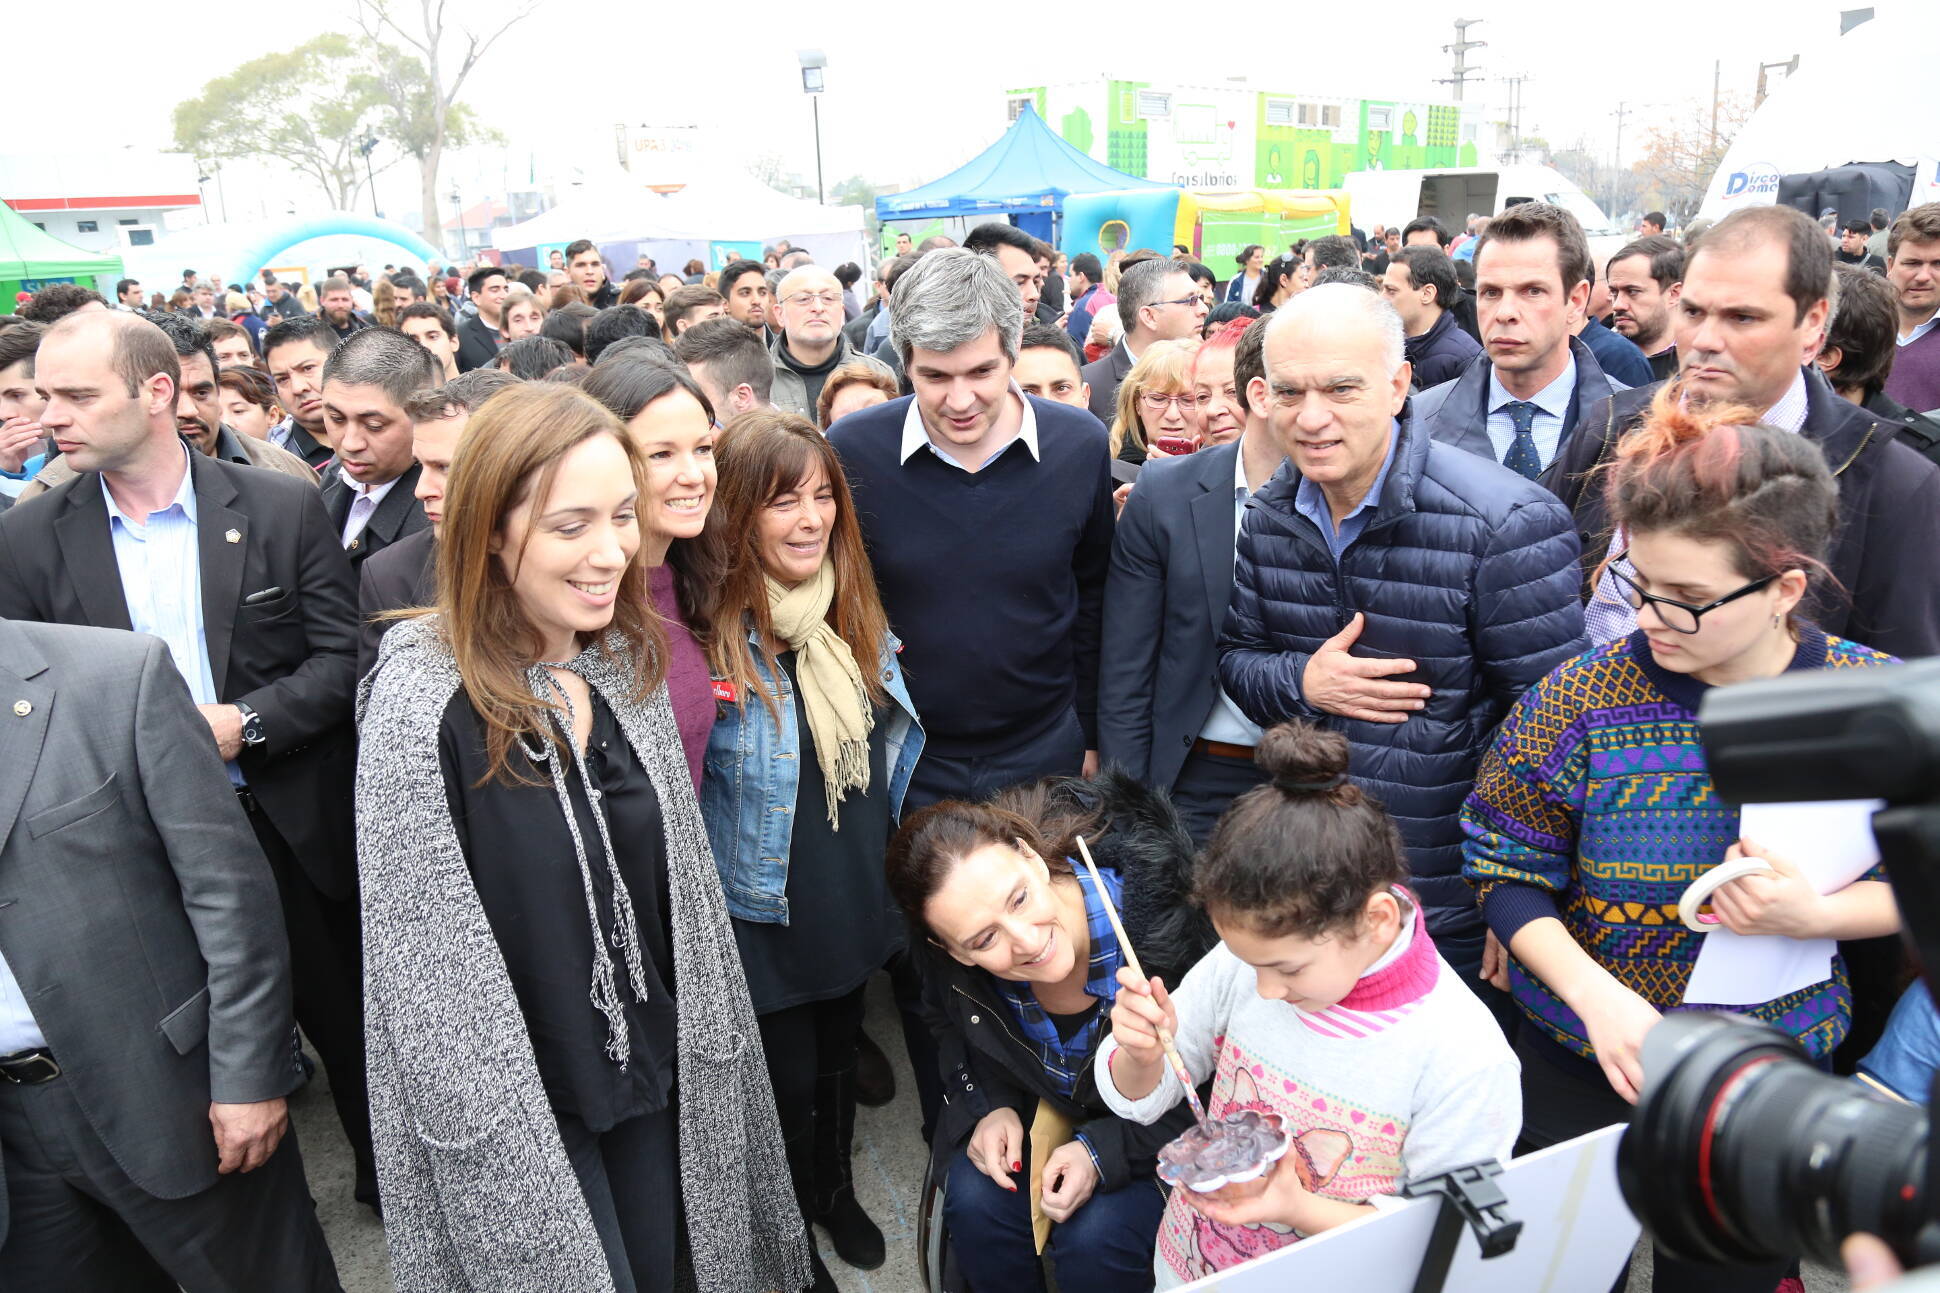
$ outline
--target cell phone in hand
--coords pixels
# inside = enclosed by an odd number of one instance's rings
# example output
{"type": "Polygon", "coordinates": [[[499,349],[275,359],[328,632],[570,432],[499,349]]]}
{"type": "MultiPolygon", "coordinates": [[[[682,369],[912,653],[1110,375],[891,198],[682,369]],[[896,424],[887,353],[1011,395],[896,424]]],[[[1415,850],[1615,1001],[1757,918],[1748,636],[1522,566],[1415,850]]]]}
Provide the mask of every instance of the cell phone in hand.
{"type": "Polygon", "coordinates": [[[1190,455],[1199,448],[1198,440],[1180,437],[1157,437],[1154,441],[1155,446],[1163,453],[1174,456],[1190,455]]]}

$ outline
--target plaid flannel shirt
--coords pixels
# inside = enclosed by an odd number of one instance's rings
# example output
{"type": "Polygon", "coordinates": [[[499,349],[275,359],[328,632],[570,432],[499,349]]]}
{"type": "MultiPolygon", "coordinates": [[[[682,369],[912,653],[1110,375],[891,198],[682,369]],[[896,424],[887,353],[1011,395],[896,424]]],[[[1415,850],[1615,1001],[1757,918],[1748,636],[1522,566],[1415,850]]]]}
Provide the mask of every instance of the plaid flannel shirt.
{"type": "MultiPolygon", "coordinates": [[[[1080,1073],[1093,1056],[1118,986],[1116,976],[1124,958],[1105,908],[1087,870],[1075,863],[1073,869],[1084,899],[1091,946],[1086,991],[1097,999],[1098,1007],[1083,1027],[1067,1041],[1061,1037],[1053,1020],[1040,1005],[1030,985],[992,978],[997,990],[1009,1004],[1027,1044],[1032,1047],[1053,1087],[1068,1097],[1074,1092],[1080,1073]]],[[[1117,871],[1101,869],[1099,873],[1114,905],[1121,902],[1122,884],[1117,871]]]]}

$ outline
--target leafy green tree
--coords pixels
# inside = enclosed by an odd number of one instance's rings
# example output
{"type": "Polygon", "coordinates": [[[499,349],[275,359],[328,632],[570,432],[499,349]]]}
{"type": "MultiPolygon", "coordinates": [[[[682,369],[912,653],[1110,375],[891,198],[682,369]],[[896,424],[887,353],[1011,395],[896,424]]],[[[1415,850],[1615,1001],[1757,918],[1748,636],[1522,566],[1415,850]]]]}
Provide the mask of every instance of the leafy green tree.
{"type": "Polygon", "coordinates": [[[315,181],[336,209],[350,209],[365,182],[365,167],[357,147],[386,108],[380,87],[367,82],[367,55],[344,35],[329,32],[288,51],[266,53],[207,83],[197,96],[179,103],[172,114],[176,148],[205,159],[249,159],[278,163],[315,181]]]}

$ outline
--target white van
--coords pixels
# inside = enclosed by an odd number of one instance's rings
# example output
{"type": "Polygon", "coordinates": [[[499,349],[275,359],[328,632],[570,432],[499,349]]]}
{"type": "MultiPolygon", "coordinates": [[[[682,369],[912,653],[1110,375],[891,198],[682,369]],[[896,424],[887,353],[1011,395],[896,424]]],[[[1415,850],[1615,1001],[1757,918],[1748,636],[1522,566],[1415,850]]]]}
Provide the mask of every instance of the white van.
{"type": "Polygon", "coordinates": [[[1511,205],[1534,200],[1558,205],[1576,216],[1590,240],[1628,238],[1628,233],[1617,226],[1584,191],[1551,167],[1529,164],[1506,164],[1488,167],[1350,172],[1343,177],[1343,189],[1350,195],[1352,222],[1364,229],[1375,223],[1404,225],[1417,216],[1435,216],[1451,234],[1461,234],[1468,214],[1496,215],[1511,205]]]}

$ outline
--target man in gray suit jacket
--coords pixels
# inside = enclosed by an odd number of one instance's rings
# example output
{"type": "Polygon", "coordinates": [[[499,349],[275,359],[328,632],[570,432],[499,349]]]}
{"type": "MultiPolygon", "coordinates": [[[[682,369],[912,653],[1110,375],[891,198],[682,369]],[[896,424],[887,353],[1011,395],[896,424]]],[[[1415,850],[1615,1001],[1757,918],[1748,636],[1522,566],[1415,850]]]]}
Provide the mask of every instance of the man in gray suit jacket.
{"type": "Polygon", "coordinates": [[[283,1096],[296,1085],[287,951],[275,886],[202,717],[160,639],[118,631],[0,620],[0,1286],[92,1291],[203,1289],[337,1290],[339,1284],[307,1190],[283,1096]]]}
{"type": "Polygon", "coordinates": [[[1267,481],[1285,460],[1266,425],[1264,379],[1257,414],[1246,397],[1250,379],[1262,375],[1263,319],[1232,345],[1231,334],[1222,331],[1200,349],[1193,373],[1193,388],[1208,441],[1243,426],[1243,436],[1187,456],[1152,460],[1142,470],[1116,526],[1105,600],[1098,722],[1101,761],[1171,794],[1196,842],[1203,843],[1231,800],[1263,779],[1251,757],[1260,732],[1218,688],[1216,647],[1233,585],[1235,544],[1246,498],[1267,481]]]}

